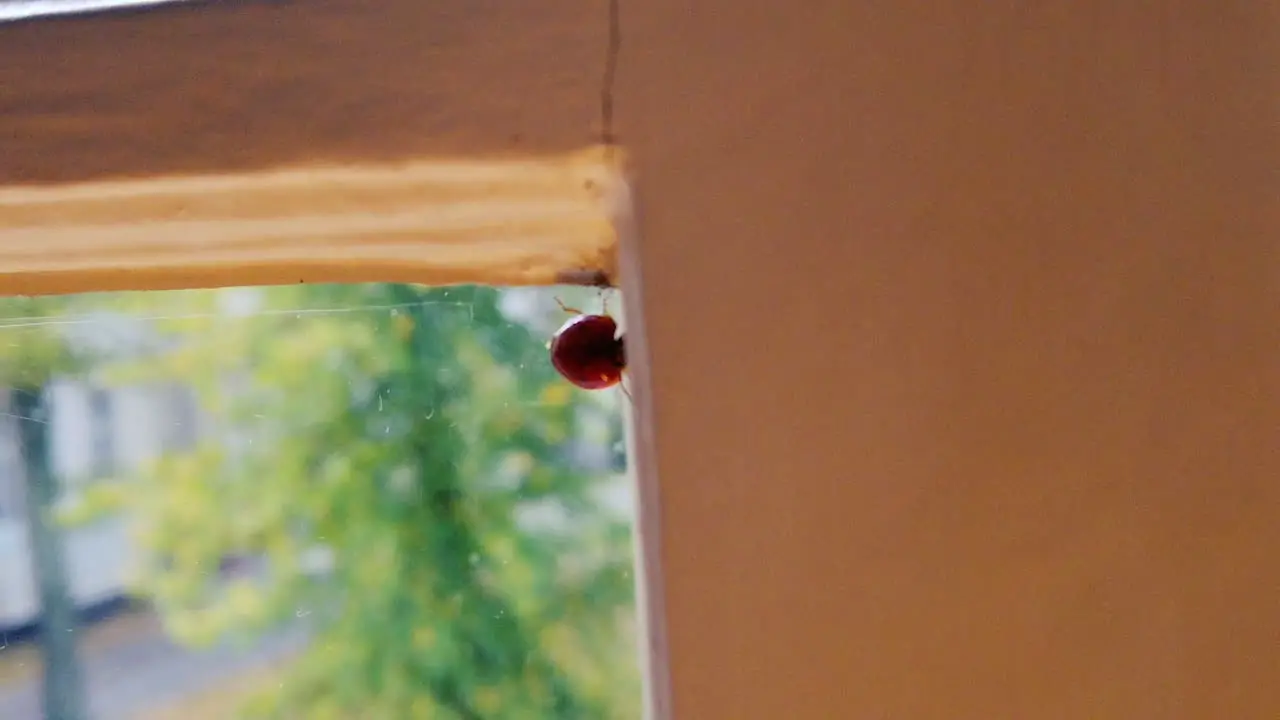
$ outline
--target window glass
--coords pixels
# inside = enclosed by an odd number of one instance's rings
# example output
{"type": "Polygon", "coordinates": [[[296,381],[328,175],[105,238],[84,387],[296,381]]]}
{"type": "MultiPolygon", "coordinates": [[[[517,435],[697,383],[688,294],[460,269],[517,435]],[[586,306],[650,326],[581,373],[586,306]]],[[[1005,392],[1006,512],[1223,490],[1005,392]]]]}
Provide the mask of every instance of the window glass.
{"type": "Polygon", "coordinates": [[[0,299],[0,719],[335,718],[632,718],[641,714],[633,600],[632,507],[620,417],[627,398],[616,390],[578,390],[554,373],[546,344],[565,316],[555,301],[597,311],[605,298],[581,289],[424,288],[392,283],[0,299]]]}

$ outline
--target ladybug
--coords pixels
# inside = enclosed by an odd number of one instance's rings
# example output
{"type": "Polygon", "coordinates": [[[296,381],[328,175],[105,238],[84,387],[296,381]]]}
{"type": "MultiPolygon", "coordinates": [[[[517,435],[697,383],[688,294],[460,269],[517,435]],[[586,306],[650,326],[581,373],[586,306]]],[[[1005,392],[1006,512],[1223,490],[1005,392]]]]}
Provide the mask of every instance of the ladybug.
{"type": "Polygon", "coordinates": [[[565,306],[557,300],[564,311],[575,314],[554,335],[549,347],[551,362],[558,372],[571,383],[583,389],[592,390],[604,389],[620,384],[626,366],[625,343],[614,318],[606,314],[588,314],[565,306]]]}

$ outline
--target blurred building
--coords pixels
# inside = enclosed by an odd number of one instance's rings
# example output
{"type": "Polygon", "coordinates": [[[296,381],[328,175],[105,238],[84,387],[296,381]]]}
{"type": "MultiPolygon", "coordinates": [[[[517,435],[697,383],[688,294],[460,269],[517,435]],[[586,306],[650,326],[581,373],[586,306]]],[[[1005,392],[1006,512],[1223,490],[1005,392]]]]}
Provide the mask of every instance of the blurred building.
{"type": "MultiPolygon", "coordinates": [[[[48,389],[50,466],[63,485],[64,498],[71,499],[88,483],[102,482],[123,474],[163,452],[192,444],[200,432],[199,415],[193,393],[187,388],[172,385],[108,387],[80,379],[55,381],[48,389]]],[[[29,421],[6,414],[0,416],[0,630],[10,631],[34,624],[40,614],[24,500],[25,481],[18,434],[20,423],[29,421]]],[[[67,567],[72,594],[81,607],[87,610],[125,597],[133,550],[124,517],[105,518],[66,529],[67,567]]]]}

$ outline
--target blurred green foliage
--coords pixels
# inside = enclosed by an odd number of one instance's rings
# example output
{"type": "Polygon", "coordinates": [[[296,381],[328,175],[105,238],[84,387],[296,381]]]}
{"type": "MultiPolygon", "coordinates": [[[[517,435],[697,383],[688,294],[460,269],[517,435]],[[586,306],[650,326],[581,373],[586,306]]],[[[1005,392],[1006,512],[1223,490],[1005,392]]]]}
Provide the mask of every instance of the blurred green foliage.
{"type": "Polygon", "coordinates": [[[57,297],[11,297],[2,299],[0,306],[0,388],[27,391],[40,391],[53,376],[75,373],[92,365],[94,355],[86,351],[77,351],[72,343],[68,342],[62,327],[51,322],[57,318],[69,315],[81,304],[72,299],[57,297]]]}
{"type": "MultiPolygon", "coordinates": [[[[143,356],[115,362],[113,377],[121,383],[179,381],[197,389],[212,430],[192,449],[167,455],[134,476],[93,486],[79,510],[80,520],[112,508],[126,510],[135,522],[148,558],[139,590],[158,605],[173,635],[194,646],[305,622],[312,639],[282,677],[244,707],[244,717],[327,719],[632,718],[641,714],[634,637],[630,523],[605,507],[600,496],[612,473],[578,467],[567,452],[568,443],[601,423],[617,435],[617,407],[608,396],[574,390],[556,376],[546,359],[547,334],[504,317],[497,289],[470,287],[433,289],[384,284],[269,288],[256,291],[261,305],[239,316],[224,313],[225,292],[146,293],[111,297],[113,309],[149,320],[160,337],[143,356]],[[215,570],[227,557],[265,558],[264,571],[228,580],[215,570]]],[[[23,360],[26,366],[73,367],[54,350],[31,346],[50,360],[23,360]]]]}

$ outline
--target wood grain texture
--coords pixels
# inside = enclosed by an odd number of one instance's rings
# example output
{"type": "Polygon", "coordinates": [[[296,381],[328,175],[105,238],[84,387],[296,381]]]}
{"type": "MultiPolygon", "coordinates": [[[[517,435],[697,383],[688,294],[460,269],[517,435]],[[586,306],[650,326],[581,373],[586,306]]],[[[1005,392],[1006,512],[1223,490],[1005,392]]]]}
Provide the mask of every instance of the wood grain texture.
{"type": "Polygon", "coordinates": [[[597,276],[613,278],[615,238],[602,195],[615,179],[598,148],[567,155],[504,161],[426,161],[400,164],[295,169],[241,174],[155,178],[42,187],[0,187],[0,295],[327,282],[396,281],[429,284],[483,283],[501,285],[591,284],[597,276]]]}
{"type": "Polygon", "coordinates": [[[0,25],[0,184],[61,182],[180,173],[239,172],[303,163],[339,164],[396,161],[409,157],[512,157],[572,151],[598,139],[600,77],[606,46],[606,7],[595,0],[429,2],[414,0],[217,0],[77,17],[64,17],[0,25]]]}

